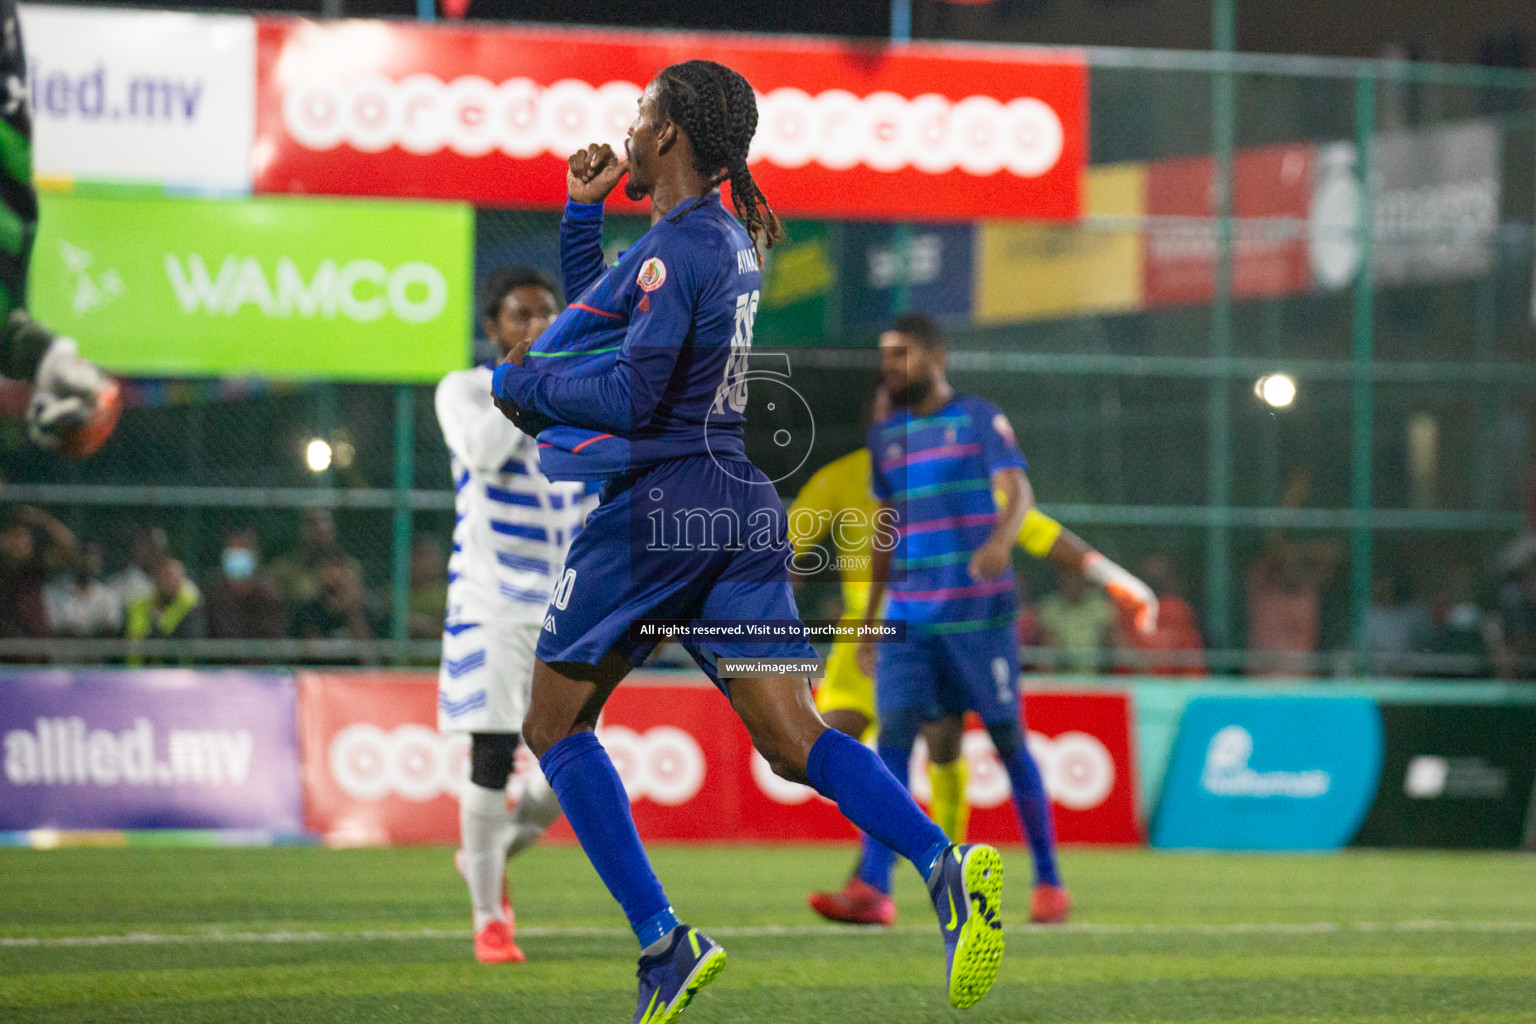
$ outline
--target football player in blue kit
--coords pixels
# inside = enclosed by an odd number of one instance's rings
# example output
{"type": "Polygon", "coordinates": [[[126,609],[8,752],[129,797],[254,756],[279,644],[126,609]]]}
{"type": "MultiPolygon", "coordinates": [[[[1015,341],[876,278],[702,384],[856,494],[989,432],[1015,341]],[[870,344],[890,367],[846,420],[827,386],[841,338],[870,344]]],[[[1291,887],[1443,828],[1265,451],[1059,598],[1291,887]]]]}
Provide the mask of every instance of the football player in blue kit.
{"type": "MultiPolygon", "coordinates": [[[[751,335],[761,282],[759,244],[772,244],[782,230],[748,169],[747,154],[757,123],[756,95],[741,75],[715,62],[690,61],[664,69],[646,88],[627,138],[625,160],[599,144],[569,159],[569,200],[562,228],[562,260],[570,302],[523,364],[498,366],[491,387],[504,412],[546,444],[560,428],[585,431],[586,439],[563,446],[574,461],[619,446],[626,451],[622,467],[604,483],[600,504],[574,543],[545,614],[524,734],[592,864],[622,907],[641,946],[636,1024],[671,1023],[724,965],[725,950],[701,932],[678,921],[639,841],[623,785],[593,730],[608,695],[657,643],[631,630],[641,620],[796,620],[783,506],[768,479],[746,458],[742,432],[751,335]],[[627,173],[626,195],[652,203],[652,227],[612,268],[601,262],[601,203],[627,173]],[[734,215],[724,207],[718,186],[729,181],[734,215]],[[685,529],[695,516],[708,520],[704,536],[685,529]]],[[[929,883],[948,959],[950,1001],[963,1008],[990,990],[1003,953],[1000,857],[989,845],[954,846],[871,750],[822,723],[806,677],[719,678],[718,658],[813,657],[804,641],[770,644],[706,641],[684,645],[731,702],[757,747],[779,776],[815,787],[857,825],[913,862],[929,883]]]]}
{"type": "MultiPolygon", "coordinates": [[[[959,754],[963,713],[974,710],[984,723],[1009,778],[1021,824],[1037,869],[1031,916],[1039,924],[1065,921],[1071,901],[1058,872],[1049,800],[1021,724],[1016,596],[1010,556],[1023,530],[1029,550],[1103,585],[1120,605],[1136,609],[1139,627],[1150,630],[1157,612],[1156,598],[1145,584],[1036,510],[1025,461],[1005,414],[982,398],[954,393],[946,378],[947,346],[942,327],[929,316],[905,313],[880,337],[881,385],[896,411],[869,431],[872,490],[897,521],[897,547],[873,551],[866,624],[899,620],[906,623],[906,642],[859,647],[859,666],[876,680],[880,755],[894,771],[904,772],[919,732],[949,748],[948,762],[959,754]]],[[[892,854],[867,841],[859,875],[878,891],[888,892],[892,854]]]]}

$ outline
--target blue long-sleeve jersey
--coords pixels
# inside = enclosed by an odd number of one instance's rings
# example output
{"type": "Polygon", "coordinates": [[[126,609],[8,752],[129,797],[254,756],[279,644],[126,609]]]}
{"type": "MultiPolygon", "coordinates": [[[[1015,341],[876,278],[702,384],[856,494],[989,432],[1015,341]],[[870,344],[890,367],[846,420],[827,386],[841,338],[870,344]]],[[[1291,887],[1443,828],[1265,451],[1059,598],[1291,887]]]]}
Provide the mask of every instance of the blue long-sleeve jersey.
{"type": "Polygon", "coordinates": [[[498,396],[562,424],[539,435],[541,442],[612,464],[600,455],[611,439],[628,441],[628,453],[614,469],[637,468],[685,455],[745,456],[742,438],[751,334],[762,280],[753,240],[715,193],[658,221],[611,269],[603,264],[601,204],[568,203],[561,227],[562,263],[566,293],[575,299],[533,345],[523,366],[503,365],[494,374],[493,389],[498,396]]]}

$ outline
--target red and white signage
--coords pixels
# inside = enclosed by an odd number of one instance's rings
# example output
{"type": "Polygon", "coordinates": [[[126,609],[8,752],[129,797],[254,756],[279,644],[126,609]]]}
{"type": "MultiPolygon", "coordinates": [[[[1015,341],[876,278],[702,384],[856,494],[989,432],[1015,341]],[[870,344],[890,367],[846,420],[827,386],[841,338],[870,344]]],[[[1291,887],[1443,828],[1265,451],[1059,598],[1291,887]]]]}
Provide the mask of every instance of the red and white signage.
{"type": "Polygon", "coordinates": [[[441,734],[436,729],[436,679],[423,673],[301,673],[297,673],[305,827],[335,845],[385,845],[457,841],[459,827],[458,788],[468,776],[468,736],[441,734]]]}
{"type": "MultiPolygon", "coordinates": [[[[758,754],[728,703],[700,677],[694,685],[676,676],[639,675],[617,689],[605,709],[598,734],[623,780],[641,836],[651,840],[736,842],[850,840],[857,834],[835,806],[809,789],[777,778],[758,754]]],[[[467,738],[436,732],[436,677],[423,673],[300,673],[299,685],[306,827],[336,845],[376,845],[458,841],[457,793],[467,775],[467,738]]],[[[1039,693],[1028,696],[1029,740],[1053,800],[1059,839],[1066,842],[1138,843],[1128,697],[1119,694],[1039,693]]],[[[977,726],[967,733],[964,750],[970,763],[971,839],[1000,842],[1021,841],[1007,778],[984,731],[977,726]]],[[[927,779],[921,749],[914,755],[911,778],[917,797],[926,803],[927,779]]],[[[539,769],[523,748],[511,788],[515,799],[521,777],[539,769]]],[[[550,838],[573,838],[563,820],[551,829],[550,838]]]]}
{"type": "MultiPolygon", "coordinates": [[[[1233,239],[1233,295],[1250,298],[1286,295],[1307,290],[1311,279],[1306,222],[1310,213],[1316,147],[1306,143],[1241,151],[1234,158],[1232,189],[1234,214],[1238,218],[1233,239]],[[1291,220],[1289,225],[1274,223],[1275,218],[1291,220]]],[[[1217,243],[1214,162],[1209,156],[1152,162],[1147,167],[1145,212],[1151,216],[1190,218],[1182,222],[1153,222],[1145,235],[1145,300],[1148,307],[1209,303],[1214,295],[1214,272],[1217,243]]]]}
{"type": "MultiPolygon", "coordinates": [[[[965,219],[974,217],[1072,219],[1080,212],[1080,181],[1087,154],[1087,66],[1079,54],[942,45],[882,46],[702,34],[412,25],[398,22],[261,19],[258,23],[258,91],[255,178],[258,191],[441,198],[500,204],[559,206],[565,199],[565,158],[595,140],[621,146],[643,87],[665,65],[696,58],[720,61],[742,73],[759,93],[759,125],[750,156],[753,174],[781,214],[965,219]]],[[[619,191],[615,208],[633,208],[619,191]]]]}

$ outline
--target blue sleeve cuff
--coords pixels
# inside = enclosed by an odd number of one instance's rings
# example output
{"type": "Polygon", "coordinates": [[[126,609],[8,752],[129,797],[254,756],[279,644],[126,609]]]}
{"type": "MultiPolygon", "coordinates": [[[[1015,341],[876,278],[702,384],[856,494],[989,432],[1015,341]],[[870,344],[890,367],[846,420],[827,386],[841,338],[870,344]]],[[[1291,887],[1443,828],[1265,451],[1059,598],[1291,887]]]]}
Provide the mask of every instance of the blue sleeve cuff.
{"type": "Polygon", "coordinates": [[[568,198],[564,213],[565,217],[572,220],[603,220],[604,203],[581,203],[568,198]]]}
{"type": "Polygon", "coordinates": [[[519,380],[526,379],[524,372],[531,376],[534,372],[525,367],[521,367],[511,363],[505,363],[497,366],[493,373],[492,392],[496,397],[521,404],[518,398],[516,384],[519,380]]]}

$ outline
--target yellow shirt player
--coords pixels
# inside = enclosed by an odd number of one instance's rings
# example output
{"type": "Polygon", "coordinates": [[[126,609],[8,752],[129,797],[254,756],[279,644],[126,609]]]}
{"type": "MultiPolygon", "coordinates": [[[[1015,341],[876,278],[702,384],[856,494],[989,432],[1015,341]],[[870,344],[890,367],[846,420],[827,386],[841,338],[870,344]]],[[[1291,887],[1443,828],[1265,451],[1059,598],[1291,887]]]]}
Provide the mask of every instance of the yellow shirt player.
{"type": "MultiPolygon", "coordinates": [[[[811,560],[818,545],[830,539],[841,581],[844,626],[865,622],[869,597],[873,546],[881,504],[871,492],[871,457],[868,448],[861,448],[824,465],[807,482],[788,511],[789,536],[797,557],[797,568],[821,568],[811,560]]],[[[1082,572],[1103,585],[1118,603],[1134,611],[1142,628],[1149,629],[1156,618],[1157,600],[1147,586],[1066,531],[1059,522],[1031,507],[1019,532],[1018,545],[1031,555],[1082,572]]],[[[858,667],[858,642],[834,642],[816,698],[817,709],[829,726],[862,739],[877,728],[874,682],[858,667]]],[[[940,741],[954,752],[945,764],[930,756],[928,767],[931,795],[930,813],[937,824],[956,842],[964,842],[969,817],[967,761],[958,755],[959,736],[940,741]]],[[[894,922],[894,905],[887,896],[859,893],[858,907],[843,907],[849,893],[812,893],[809,902],[815,911],[833,919],[885,924],[894,922]]]]}

